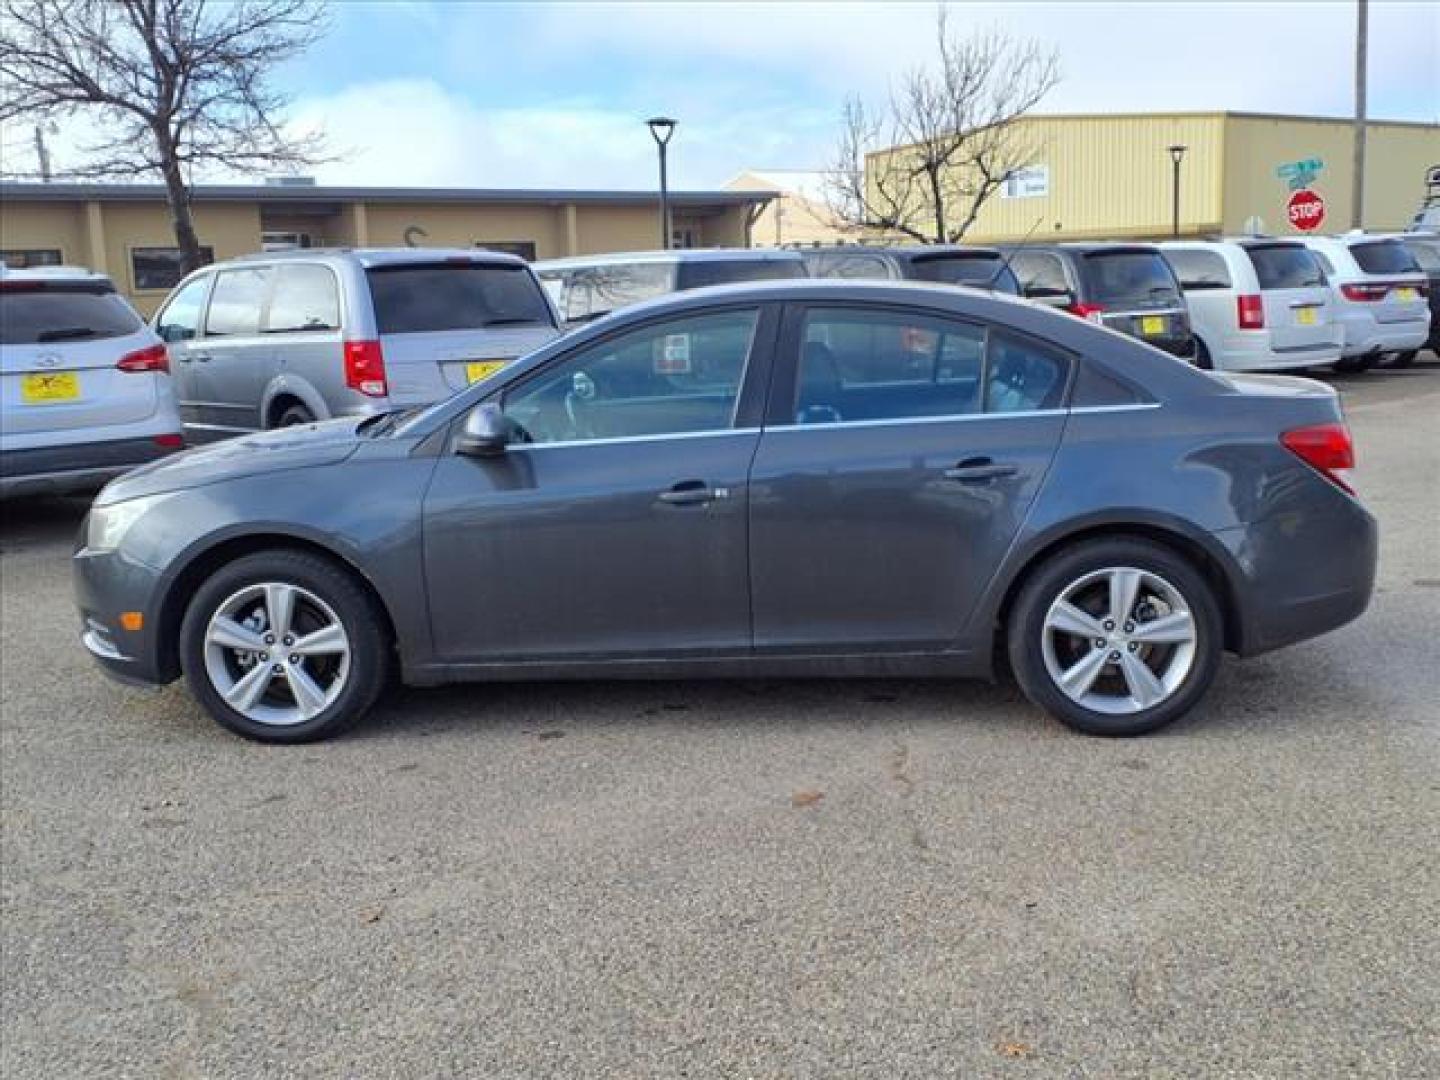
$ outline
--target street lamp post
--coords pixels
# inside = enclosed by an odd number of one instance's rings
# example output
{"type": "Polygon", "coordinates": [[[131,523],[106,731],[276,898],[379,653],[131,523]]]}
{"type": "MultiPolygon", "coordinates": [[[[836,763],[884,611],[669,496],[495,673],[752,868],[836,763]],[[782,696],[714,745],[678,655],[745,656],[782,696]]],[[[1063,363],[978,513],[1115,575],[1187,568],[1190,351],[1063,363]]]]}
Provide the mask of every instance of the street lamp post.
{"type": "Polygon", "coordinates": [[[651,118],[646,122],[658,148],[659,159],[660,209],[660,226],[662,234],[662,249],[671,249],[673,232],[669,205],[667,171],[667,146],[677,124],[676,120],[662,116],[651,118]]]}
{"type": "Polygon", "coordinates": [[[1172,238],[1178,239],[1180,234],[1180,212],[1179,191],[1181,162],[1188,148],[1182,144],[1177,144],[1167,147],[1172,161],[1172,238]]]}

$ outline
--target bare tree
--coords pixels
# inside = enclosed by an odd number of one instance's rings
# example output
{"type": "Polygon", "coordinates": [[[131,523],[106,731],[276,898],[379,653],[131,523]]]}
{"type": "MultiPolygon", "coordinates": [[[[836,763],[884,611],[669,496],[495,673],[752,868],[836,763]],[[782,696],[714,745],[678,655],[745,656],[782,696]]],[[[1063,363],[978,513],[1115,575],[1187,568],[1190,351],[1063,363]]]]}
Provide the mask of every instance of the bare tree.
{"type": "Polygon", "coordinates": [[[863,229],[901,235],[922,243],[957,243],[973,224],[982,206],[1015,170],[1033,162],[1035,150],[1016,121],[1032,109],[1059,80],[1057,57],[1034,42],[1016,40],[995,29],[962,37],[951,30],[946,8],[940,7],[936,25],[937,65],[912,69],[892,91],[884,109],[877,114],[856,97],[846,102],[834,163],[826,178],[831,209],[841,221],[863,229]]]}
{"type": "Polygon", "coordinates": [[[314,43],[323,31],[325,8],[305,0],[0,0],[0,122],[86,115],[104,135],[81,149],[85,160],[55,171],[71,179],[159,177],[164,183],[175,235],[187,271],[200,265],[203,257],[190,210],[189,184],[196,169],[249,170],[297,167],[322,160],[317,138],[288,138],[276,125],[289,100],[268,84],[269,71],[314,43]]]}

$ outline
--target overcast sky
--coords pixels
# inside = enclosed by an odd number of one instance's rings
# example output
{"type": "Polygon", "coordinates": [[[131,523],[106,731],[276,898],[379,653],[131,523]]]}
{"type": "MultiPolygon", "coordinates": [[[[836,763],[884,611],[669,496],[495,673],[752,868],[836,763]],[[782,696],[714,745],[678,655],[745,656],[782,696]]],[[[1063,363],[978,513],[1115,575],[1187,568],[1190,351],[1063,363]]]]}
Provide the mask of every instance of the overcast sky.
{"type": "MultiPolygon", "coordinates": [[[[670,152],[676,187],[717,187],[745,168],[820,168],[830,163],[840,107],[849,93],[882,100],[891,78],[930,57],[934,3],[483,3],[479,2],[334,2],[331,33],[310,55],[280,71],[280,83],[295,95],[295,122],[320,128],[345,159],[314,170],[321,182],[393,185],[651,187],[656,155],[642,118],[664,112],[681,121],[670,152]]],[[[1039,111],[1247,110],[1344,116],[1352,108],[1354,0],[1209,2],[951,3],[954,26],[997,27],[1057,49],[1064,78],[1039,111]]],[[[1375,0],[1371,4],[1370,113],[1373,117],[1440,121],[1440,3],[1375,0]]]]}

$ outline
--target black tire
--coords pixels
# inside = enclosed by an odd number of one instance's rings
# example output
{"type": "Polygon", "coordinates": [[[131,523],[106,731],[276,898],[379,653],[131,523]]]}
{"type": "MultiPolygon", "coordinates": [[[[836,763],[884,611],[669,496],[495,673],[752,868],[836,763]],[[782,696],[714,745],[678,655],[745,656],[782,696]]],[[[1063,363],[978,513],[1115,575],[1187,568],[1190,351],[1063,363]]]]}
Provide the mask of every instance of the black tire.
{"type": "Polygon", "coordinates": [[[1215,676],[1223,646],[1223,624],[1218,602],[1208,581],[1188,560],[1166,547],[1140,538],[1105,537],[1076,544],[1050,557],[1030,575],[1012,607],[1007,626],[1007,650],[1011,668],[1027,698],[1067,726],[1082,733],[1104,736],[1135,736],[1155,731],[1184,715],[1204,696],[1215,676]],[[1195,650],[1187,673],[1166,699],[1145,710],[1118,715],[1087,708],[1071,698],[1057,685],[1047,667],[1044,654],[1045,619],[1053,604],[1075,583],[1094,572],[1120,567],[1137,569],[1162,578],[1180,593],[1194,620],[1195,650]]]}
{"type": "Polygon", "coordinates": [[[298,402],[287,405],[276,417],[274,427],[280,428],[303,425],[315,422],[315,417],[307,407],[298,402]]]}
{"type": "Polygon", "coordinates": [[[1334,363],[1334,369],[1337,373],[1348,374],[1359,374],[1373,366],[1374,360],[1369,357],[1358,357],[1354,358],[1344,358],[1334,363]]]}
{"type": "Polygon", "coordinates": [[[1197,337],[1195,340],[1196,346],[1195,366],[1203,370],[1213,370],[1213,360],[1209,350],[1203,341],[1197,337]]]}
{"type": "Polygon", "coordinates": [[[331,737],[358,721],[372,708],[390,681],[392,654],[384,617],[370,594],[349,570],[323,557],[306,552],[278,549],[247,555],[221,568],[197,589],[181,624],[179,647],[182,669],[192,693],[218,723],[243,737],[267,743],[304,743],[331,737]],[[255,721],[230,706],[212,681],[206,667],[206,633],[212,618],[227,600],[248,587],[264,583],[281,583],[305,589],[330,607],[344,629],[350,648],[347,673],[337,696],[326,708],[300,723],[283,726],[255,721]]]}
{"type": "Polygon", "coordinates": [[[1410,367],[1415,361],[1418,355],[1418,350],[1409,350],[1393,354],[1390,360],[1390,366],[1396,368],[1403,368],[1410,367]]]}

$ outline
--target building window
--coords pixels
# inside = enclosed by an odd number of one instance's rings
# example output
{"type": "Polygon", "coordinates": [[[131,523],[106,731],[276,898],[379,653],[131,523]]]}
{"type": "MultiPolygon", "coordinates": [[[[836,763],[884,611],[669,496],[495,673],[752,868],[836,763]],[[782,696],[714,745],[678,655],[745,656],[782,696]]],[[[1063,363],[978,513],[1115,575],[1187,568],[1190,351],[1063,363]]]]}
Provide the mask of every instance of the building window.
{"type": "Polygon", "coordinates": [[[1049,174],[1047,165],[1036,165],[1014,169],[1007,175],[1001,192],[1003,198],[1028,198],[1049,196],[1049,174]]]}
{"type": "Polygon", "coordinates": [[[311,248],[312,244],[311,236],[307,233],[299,232],[261,232],[261,251],[282,251],[311,248]]]}
{"type": "Polygon", "coordinates": [[[54,266],[62,264],[62,252],[58,249],[0,249],[0,259],[9,269],[21,269],[33,267],[54,266]]]}
{"type": "Polygon", "coordinates": [[[527,261],[534,261],[537,253],[535,241],[475,241],[475,247],[482,249],[519,256],[527,261]]]}
{"type": "MultiPolygon", "coordinates": [[[[183,258],[180,249],[171,247],[145,247],[131,249],[132,277],[136,291],[170,289],[184,277],[183,258]]],[[[214,261],[213,248],[204,245],[201,249],[201,265],[208,265],[214,261]]]]}

